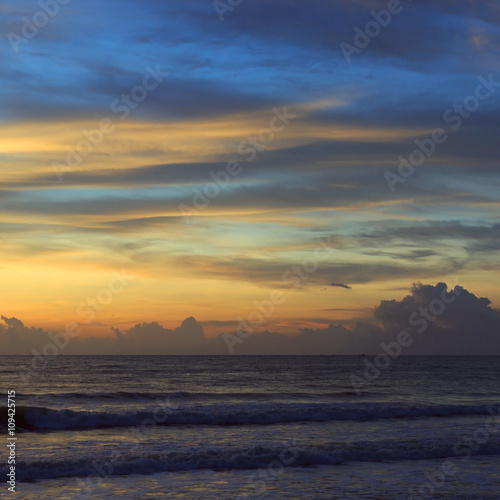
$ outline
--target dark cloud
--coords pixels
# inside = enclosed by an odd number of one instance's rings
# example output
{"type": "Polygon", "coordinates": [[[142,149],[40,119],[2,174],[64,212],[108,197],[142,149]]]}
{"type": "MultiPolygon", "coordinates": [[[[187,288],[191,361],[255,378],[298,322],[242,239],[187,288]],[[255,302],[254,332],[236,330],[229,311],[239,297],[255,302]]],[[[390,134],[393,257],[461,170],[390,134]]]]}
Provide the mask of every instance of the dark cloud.
{"type": "Polygon", "coordinates": [[[404,329],[412,333],[415,340],[411,348],[412,353],[419,354],[427,353],[444,354],[498,354],[500,350],[500,312],[491,307],[489,298],[479,298],[459,285],[449,292],[445,283],[439,283],[435,285],[414,285],[410,294],[402,300],[381,301],[380,305],[375,309],[374,317],[382,322],[385,331],[392,334],[404,329]]]}
{"type": "MultiPolygon", "coordinates": [[[[472,192],[466,199],[462,193],[445,186],[433,186],[427,190],[409,183],[399,185],[396,193],[391,194],[381,171],[374,169],[363,168],[354,173],[345,173],[335,176],[313,177],[309,175],[298,177],[286,185],[277,181],[269,180],[263,184],[251,176],[239,184],[237,179],[235,184],[220,190],[220,194],[211,200],[207,211],[228,208],[241,210],[258,207],[262,210],[313,208],[323,207],[332,209],[353,206],[367,205],[375,203],[386,204],[390,195],[390,200],[404,200],[411,195],[414,200],[430,201],[434,189],[436,205],[439,198],[448,197],[450,202],[463,203],[496,202],[486,194],[472,192]]],[[[36,194],[28,190],[11,192],[8,198],[0,201],[0,211],[21,213],[72,214],[134,214],[149,212],[155,214],[169,210],[180,215],[179,204],[192,205],[196,192],[193,187],[182,192],[169,190],[167,185],[165,193],[142,193],[138,190],[133,195],[116,189],[111,197],[104,189],[99,197],[93,190],[86,194],[84,189],[76,200],[68,191],[66,199],[58,200],[47,199],[40,190],[36,194]]],[[[204,183],[197,186],[199,193],[207,182],[211,182],[211,177],[206,177],[204,183]]],[[[416,174],[414,180],[419,180],[416,174]]]]}
{"type": "Polygon", "coordinates": [[[25,328],[23,322],[14,317],[10,318],[8,318],[2,315],[1,318],[6,324],[8,328],[7,331],[12,331],[16,332],[21,331],[25,328]]]}
{"type": "Polygon", "coordinates": [[[331,285],[329,286],[334,287],[339,287],[351,290],[351,287],[347,285],[342,283],[337,283],[333,282],[329,284],[331,285]]]}

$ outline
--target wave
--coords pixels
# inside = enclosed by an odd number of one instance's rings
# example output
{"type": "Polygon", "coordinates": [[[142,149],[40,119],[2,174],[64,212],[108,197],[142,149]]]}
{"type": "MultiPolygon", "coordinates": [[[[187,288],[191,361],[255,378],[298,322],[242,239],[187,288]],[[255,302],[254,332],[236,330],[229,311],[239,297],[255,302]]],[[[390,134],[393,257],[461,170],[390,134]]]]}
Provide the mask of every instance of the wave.
{"type": "MultiPolygon", "coordinates": [[[[18,462],[18,481],[28,481],[100,474],[103,477],[116,475],[151,474],[158,472],[175,472],[200,469],[219,470],[229,470],[233,469],[246,470],[271,468],[275,472],[287,467],[330,466],[339,465],[350,462],[377,462],[440,459],[456,457],[464,460],[465,451],[470,451],[471,456],[488,456],[500,454],[500,442],[497,438],[488,442],[475,451],[465,447],[457,456],[454,442],[445,442],[437,443],[433,440],[399,442],[391,441],[362,441],[346,444],[328,443],[315,446],[295,443],[284,443],[278,446],[256,446],[245,448],[211,448],[162,453],[143,453],[139,456],[116,452],[109,456],[89,456],[71,460],[66,459],[46,461],[18,462]]],[[[0,475],[5,476],[7,469],[0,467],[0,475]]]]}
{"type": "MultiPolygon", "coordinates": [[[[214,404],[184,406],[177,404],[131,412],[59,410],[43,407],[17,407],[16,412],[16,423],[19,428],[27,430],[52,430],[91,429],[105,427],[139,426],[155,417],[158,425],[267,425],[280,423],[342,421],[366,421],[380,419],[429,417],[447,417],[463,415],[489,415],[493,411],[490,405],[400,405],[377,403],[337,404],[313,403],[257,403],[235,404],[225,403],[220,405],[214,404]]],[[[6,409],[2,410],[0,423],[5,427],[6,420],[6,409]]]]}
{"type": "MultiPolygon", "coordinates": [[[[54,400],[66,400],[70,399],[79,400],[115,400],[120,401],[139,400],[153,400],[161,398],[169,398],[175,400],[260,400],[286,399],[288,400],[299,399],[314,399],[357,398],[361,396],[356,391],[348,390],[341,390],[339,391],[317,393],[305,392],[192,392],[184,391],[149,393],[127,392],[126,391],[116,392],[79,393],[79,392],[43,394],[18,394],[18,397],[22,397],[26,399],[35,399],[40,398],[54,400]]],[[[368,395],[372,396],[377,394],[371,392],[361,393],[362,397],[368,395]]]]}

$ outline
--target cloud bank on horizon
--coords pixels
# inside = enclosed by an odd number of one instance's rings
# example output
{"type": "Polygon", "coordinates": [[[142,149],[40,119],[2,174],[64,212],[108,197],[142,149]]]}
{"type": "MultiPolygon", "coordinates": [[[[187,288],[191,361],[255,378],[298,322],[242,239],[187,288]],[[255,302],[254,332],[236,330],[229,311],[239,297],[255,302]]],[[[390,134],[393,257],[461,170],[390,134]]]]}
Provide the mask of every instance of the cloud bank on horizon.
{"type": "Polygon", "coordinates": [[[0,325],[0,338],[1,354],[17,354],[32,355],[48,359],[53,355],[64,354],[151,355],[303,355],[334,354],[338,355],[377,354],[391,348],[404,331],[404,341],[400,348],[400,353],[406,355],[500,355],[500,311],[492,308],[489,299],[477,297],[459,285],[449,290],[444,282],[434,285],[414,284],[410,293],[401,300],[382,300],[372,314],[379,324],[359,323],[351,328],[332,324],[322,329],[302,329],[293,336],[289,336],[265,330],[250,334],[243,330],[228,332],[214,338],[205,338],[203,326],[192,317],[185,319],[179,327],[173,330],[167,329],[156,322],[138,324],[124,333],[113,327],[114,336],[103,338],[92,337],[83,339],[58,332],[49,333],[39,328],[27,328],[19,319],[2,317],[6,325],[0,325]]]}

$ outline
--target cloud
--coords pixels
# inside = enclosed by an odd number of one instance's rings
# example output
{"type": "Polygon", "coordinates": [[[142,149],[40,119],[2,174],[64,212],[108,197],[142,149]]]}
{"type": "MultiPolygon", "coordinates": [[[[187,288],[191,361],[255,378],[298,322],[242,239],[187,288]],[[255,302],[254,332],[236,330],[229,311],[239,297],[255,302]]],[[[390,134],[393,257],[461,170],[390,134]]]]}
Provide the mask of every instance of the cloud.
{"type": "Polygon", "coordinates": [[[434,286],[417,284],[412,287],[410,294],[400,301],[393,300],[389,301],[383,300],[374,312],[374,317],[382,322],[385,331],[392,336],[403,329],[413,333],[414,341],[411,347],[411,354],[500,354],[500,311],[491,308],[491,301],[487,298],[479,298],[464,288],[457,286],[449,292],[445,283],[439,283],[434,286]]]}
{"type": "Polygon", "coordinates": [[[2,315],[1,318],[7,325],[8,326],[8,330],[18,332],[18,331],[22,331],[24,329],[24,325],[23,322],[14,317],[10,318],[8,318],[2,315]]]}
{"type": "MultiPolygon", "coordinates": [[[[379,354],[381,343],[394,341],[401,330],[407,331],[413,340],[403,353],[435,355],[500,354],[500,312],[492,308],[489,298],[480,298],[459,285],[449,290],[444,282],[433,285],[414,284],[408,295],[400,300],[382,300],[374,311],[374,319],[379,323],[358,322],[350,328],[343,325],[330,325],[320,329],[302,328],[294,335],[285,335],[265,330],[242,336],[236,331],[224,333],[214,338],[205,338],[203,326],[192,317],[186,318],[178,328],[170,330],[155,322],[140,323],[123,333],[113,327],[114,337],[73,338],[59,352],[66,354],[159,354],[220,355],[229,354],[228,345],[232,347],[235,354],[287,354],[291,355],[308,354],[335,354],[340,355],[379,354]]],[[[3,354],[33,354],[32,349],[44,354],[49,344],[62,345],[64,341],[61,333],[48,333],[41,329],[27,328],[19,319],[2,317],[7,326],[0,325],[0,344],[3,354]]]]}
{"type": "Polygon", "coordinates": [[[113,327],[110,329],[115,333],[117,338],[120,338],[118,339],[124,338],[124,334],[118,329],[113,327]]]}
{"type": "Polygon", "coordinates": [[[329,284],[331,285],[329,286],[335,287],[339,287],[351,290],[351,287],[347,285],[342,283],[337,283],[333,282],[329,284]]]}

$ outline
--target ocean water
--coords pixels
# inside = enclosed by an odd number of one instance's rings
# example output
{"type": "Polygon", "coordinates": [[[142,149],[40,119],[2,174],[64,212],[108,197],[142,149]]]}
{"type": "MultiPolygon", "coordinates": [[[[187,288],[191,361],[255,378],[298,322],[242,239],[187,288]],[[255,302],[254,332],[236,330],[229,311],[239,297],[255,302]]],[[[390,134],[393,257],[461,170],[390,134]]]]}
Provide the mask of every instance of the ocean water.
{"type": "MultiPolygon", "coordinates": [[[[399,357],[377,372],[366,364],[372,357],[303,356],[193,357],[187,356],[129,357],[61,356],[50,359],[45,367],[26,377],[22,369],[33,361],[30,357],[0,357],[0,377],[5,409],[8,390],[16,390],[17,455],[16,460],[17,493],[7,492],[7,484],[0,485],[0,498],[33,499],[156,499],[173,498],[198,499],[298,498],[323,499],[500,499],[500,357],[399,357]]],[[[6,479],[6,448],[3,444],[1,476],[6,479]]],[[[2,414],[0,435],[6,444],[5,413],[2,414]]]]}

